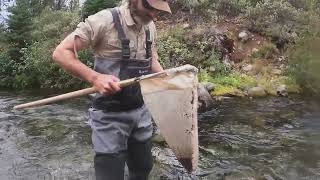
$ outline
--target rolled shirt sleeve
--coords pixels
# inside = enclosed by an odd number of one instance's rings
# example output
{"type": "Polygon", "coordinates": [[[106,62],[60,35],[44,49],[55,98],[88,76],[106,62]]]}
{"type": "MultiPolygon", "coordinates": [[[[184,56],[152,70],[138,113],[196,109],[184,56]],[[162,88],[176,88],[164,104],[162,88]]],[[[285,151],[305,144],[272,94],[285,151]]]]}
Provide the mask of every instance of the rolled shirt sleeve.
{"type": "Polygon", "coordinates": [[[77,26],[77,27],[73,33],[76,36],[80,37],[80,38],[85,44],[94,48],[105,35],[107,34],[108,28],[110,28],[110,24],[113,22],[111,13],[107,10],[103,10],[99,12],[86,18],[84,22],[80,22],[77,26]]]}

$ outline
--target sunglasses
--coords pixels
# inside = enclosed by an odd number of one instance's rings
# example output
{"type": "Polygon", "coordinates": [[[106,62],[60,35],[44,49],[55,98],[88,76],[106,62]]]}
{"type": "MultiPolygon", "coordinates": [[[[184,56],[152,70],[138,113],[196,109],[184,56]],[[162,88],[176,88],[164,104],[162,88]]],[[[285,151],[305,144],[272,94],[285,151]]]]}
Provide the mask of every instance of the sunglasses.
{"type": "Polygon", "coordinates": [[[142,0],[142,4],[144,8],[150,10],[150,11],[157,10],[151,6],[147,0],[142,0]]]}

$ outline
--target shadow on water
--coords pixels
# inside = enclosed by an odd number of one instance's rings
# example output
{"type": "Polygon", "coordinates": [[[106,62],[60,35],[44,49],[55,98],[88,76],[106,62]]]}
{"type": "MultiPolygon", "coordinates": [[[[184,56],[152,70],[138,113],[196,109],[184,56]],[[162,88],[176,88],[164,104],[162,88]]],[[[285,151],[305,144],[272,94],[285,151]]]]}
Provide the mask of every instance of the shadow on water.
{"type": "MultiPolygon", "coordinates": [[[[320,179],[320,118],[319,104],[298,97],[282,98],[275,98],[271,97],[260,99],[230,99],[216,104],[215,108],[199,115],[200,162],[197,171],[192,174],[187,174],[176,161],[168,148],[157,145],[152,149],[156,160],[150,179],[154,180],[193,179],[207,180],[222,179],[264,179],[269,180],[276,179],[320,179]],[[159,160],[169,158],[174,159],[166,164],[159,160]]],[[[47,106],[20,111],[15,111],[10,108],[14,105],[43,98],[46,94],[40,95],[28,94],[17,94],[0,91],[0,179],[48,179],[52,178],[79,179],[92,179],[94,174],[92,162],[93,154],[90,138],[90,129],[86,123],[86,112],[89,102],[84,98],[47,106]]]]}

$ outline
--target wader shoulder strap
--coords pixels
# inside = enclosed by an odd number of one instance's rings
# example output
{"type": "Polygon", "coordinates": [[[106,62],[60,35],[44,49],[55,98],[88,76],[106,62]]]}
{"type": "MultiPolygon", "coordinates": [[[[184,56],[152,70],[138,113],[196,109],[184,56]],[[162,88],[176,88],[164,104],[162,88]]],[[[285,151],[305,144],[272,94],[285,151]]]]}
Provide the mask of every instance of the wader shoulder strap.
{"type": "Polygon", "coordinates": [[[119,17],[118,12],[114,7],[111,11],[113,17],[113,21],[115,25],[116,29],[118,33],[118,37],[121,41],[122,47],[122,58],[125,59],[129,59],[130,57],[130,45],[129,47],[130,40],[126,38],[126,36],[123,29],[122,25],[121,25],[119,17]]]}
{"type": "Polygon", "coordinates": [[[149,28],[147,28],[145,32],[146,32],[146,59],[150,58],[151,56],[152,58],[152,52],[151,48],[152,42],[151,36],[149,28]]]}

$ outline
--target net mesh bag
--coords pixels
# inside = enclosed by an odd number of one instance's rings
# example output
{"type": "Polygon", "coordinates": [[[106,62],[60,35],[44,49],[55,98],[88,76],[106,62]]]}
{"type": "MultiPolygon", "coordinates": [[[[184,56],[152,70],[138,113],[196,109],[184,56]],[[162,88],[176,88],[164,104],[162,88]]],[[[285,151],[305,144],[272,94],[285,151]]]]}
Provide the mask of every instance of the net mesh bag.
{"type": "Polygon", "coordinates": [[[198,162],[198,137],[197,114],[197,102],[198,98],[197,93],[197,86],[198,82],[197,75],[197,68],[190,65],[185,65],[176,68],[165,70],[165,75],[144,80],[140,82],[142,92],[144,100],[156,123],[160,130],[161,135],[165,138],[166,142],[173,151],[180,163],[190,172],[196,169],[198,162]]]}

